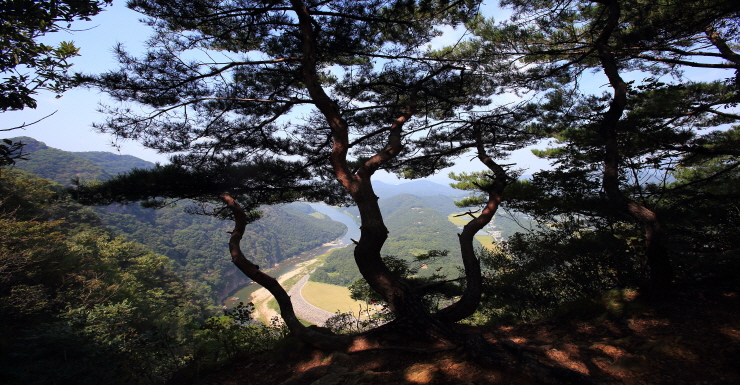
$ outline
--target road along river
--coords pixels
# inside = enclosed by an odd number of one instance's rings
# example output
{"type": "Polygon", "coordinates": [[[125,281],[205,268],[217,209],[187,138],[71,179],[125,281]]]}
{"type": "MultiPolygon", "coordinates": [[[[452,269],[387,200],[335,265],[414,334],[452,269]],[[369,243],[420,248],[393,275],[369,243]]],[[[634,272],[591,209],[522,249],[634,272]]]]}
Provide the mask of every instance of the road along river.
{"type": "MultiPolygon", "coordinates": [[[[310,275],[318,265],[316,258],[335,248],[344,247],[352,243],[351,239],[359,239],[360,235],[359,227],[352,217],[333,207],[321,204],[311,204],[312,208],[318,212],[346,225],[348,229],[344,236],[336,241],[308,251],[290,259],[283,261],[278,265],[264,272],[276,278],[288,290],[293,302],[294,309],[298,317],[316,324],[321,324],[333,314],[312,305],[305,301],[301,294],[301,290],[307,281],[310,275]]],[[[266,322],[278,315],[276,311],[270,308],[268,304],[273,297],[267,290],[255,283],[252,283],[237,291],[225,302],[225,306],[232,307],[241,302],[251,302],[255,305],[254,318],[266,322]]]]}

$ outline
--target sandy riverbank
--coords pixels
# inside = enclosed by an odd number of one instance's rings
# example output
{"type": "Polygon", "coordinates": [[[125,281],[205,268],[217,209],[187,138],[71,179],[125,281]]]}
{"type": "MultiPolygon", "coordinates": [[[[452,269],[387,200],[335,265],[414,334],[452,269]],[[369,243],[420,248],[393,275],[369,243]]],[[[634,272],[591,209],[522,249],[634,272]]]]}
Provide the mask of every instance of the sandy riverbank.
{"type": "MultiPolygon", "coordinates": [[[[254,310],[253,317],[256,319],[268,324],[273,317],[279,317],[278,312],[268,306],[269,301],[273,298],[272,294],[265,288],[260,288],[250,295],[250,301],[254,306],[254,310]]],[[[286,287],[285,282],[293,278],[297,281],[303,277],[309,275],[315,268],[318,260],[315,258],[299,264],[292,270],[282,275],[277,278],[278,282],[288,291],[291,287],[286,287]]],[[[298,308],[294,308],[298,316],[302,318],[298,308]]]]}

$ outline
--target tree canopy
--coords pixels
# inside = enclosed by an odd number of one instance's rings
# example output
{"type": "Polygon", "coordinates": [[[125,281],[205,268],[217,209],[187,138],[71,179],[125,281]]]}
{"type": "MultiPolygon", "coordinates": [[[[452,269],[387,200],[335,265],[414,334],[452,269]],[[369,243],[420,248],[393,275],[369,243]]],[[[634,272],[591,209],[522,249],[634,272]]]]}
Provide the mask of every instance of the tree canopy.
{"type": "MultiPolygon", "coordinates": [[[[503,1],[514,10],[511,20],[499,24],[479,17],[476,1],[187,1],[131,1],[155,31],[145,54],[138,58],[117,47],[121,69],[86,79],[126,105],[107,105],[108,118],[98,129],[172,155],[172,165],[136,171],[100,185],[79,186],[78,197],[92,203],[147,201],[157,206],[181,198],[200,200],[213,213],[224,213],[224,203],[236,224],[229,243],[232,260],[245,274],[274,293],[290,330],[318,347],[347,346],[349,338],[318,336],[298,323],[284,288],[243,256],[239,243],[258,205],[305,199],[357,204],[363,233],[354,250],[355,263],[366,282],[387,304],[396,317],[383,331],[398,327],[409,335],[437,338],[477,346],[448,326],[475,313],[484,292],[481,265],[473,246],[474,235],[489,222],[503,202],[544,222],[568,221],[567,225],[556,225],[519,261],[530,261],[552,249],[542,245],[577,245],[579,238],[590,244],[583,261],[618,260],[613,253],[592,250],[599,245],[625,244],[619,239],[638,238],[641,246],[630,245],[648,290],[658,298],[669,292],[674,274],[661,208],[665,197],[686,187],[668,183],[678,167],[689,167],[704,159],[695,172],[706,176],[685,183],[692,188],[727,175],[737,168],[736,130],[727,130],[739,117],[732,109],[737,104],[737,25],[739,6],[729,1],[650,2],[626,0],[576,1],[503,1]],[[380,169],[410,178],[429,176],[469,150],[487,171],[453,176],[459,188],[484,193],[462,203],[484,206],[458,237],[464,269],[463,295],[432,314],[425,306],[417,286],[393,273],[380,255],[388,234],[370,179],[380,169]],[[551,148],[537,153],[552,160],[556,169],[538,173],[528,182],[517,181],[517,171],[499,162],[511,152],[540,140],[550,140],[551,148]],[[439,33],[437,26],[467,24],[475,36],[452,47],[437,49],[427,47],[439,33]],[[682,71],[688,67],[735,71],[732,77],[703,82],[686,80],[682,71]],[[510,91],[518,101],[496,107],[496,96],[510,91]],[[609,93],[588,85],[595,81],[608,84],[609,93]]],[[[555,263],[572,269],[537,266],[531,276],[592,266],[567,257],[555,263]]],[[[614,282],[604,274],[583,274],[577,279],[614,282]]]]}
{"type": "MultiPolygon", "coordinates": [[[[539,115],[529,123],[539,137],[553,137],[550,148],[537,154],[552,161],[556,169],[535,174],[530,183],[521,184],[511,197],[510,207],[533,213],[545,221],[565,216],[590,218],[589,226],[605,228],[619,222],[633,222],[642,227],[646,270],[649,275],[649,289],[658,297],[667,294],[673,275],[664,228],[659,215],[662,195],[668,193],[672,169],[689,164],[696,156],[737,156],[737,143],[721,132],[740,119],[733,109],[738,100],[738,55],[733,49],[738,42],[737,26],[739,7],[733,1],[682,1],[666,3],[612,0],[608,1],[510,1],[514,14],[511,20],[500,24],[489,21],[474,27],[478,52],[489,59],[505,80],[504,87],[536,95],[539,115]],[[728,71],[725,79],[719,77],[706,81],[691,80],[683,74],[691,68],[711,68],[728,71]],[[588,84],[605,81],[612,92],[597,90],[588,84]]],[[[736,164],[728,159],[727,166],[731,170],[736,164]]]]}
{"type": "Polygon", "coordinates": [[[3,80],[0,84],[0,111],[19,110],[26,108],[37,108],[34,96],[38,91],[43,90],[60,93],[72,86],[73,82],[67,71],[70,66],[68,59],[78,55],[79,50],[70,42],[62,42],[56,47],[41,43],[38,39],[47,34],[70,28],[74,20],[89,20],[91,16],[97,15],[110,0],[83,0],[37,1],[33,0],[15,1],[0,1],[0,72],[3,76],[3,80]]]}
{"type": "MultiPolygon", "coordinates": [[[[39,91],[48,91],[56,93],[58,98],[65,91],[74,86],[78,82],[67,72],[72,65],[68,60],[79,55],[79,50],[72,42],[62,41],[56,47],[39,42],[40,38],[47,34],[71,28],[71,23],[76,20],[90,20],[91,16],[97,15],[105,5],[110,4],[113,0],[63,0],[57,1],[29,0],[1,0],[0,5],[0,77],[0,112],[13,111],[37,107],[35,96],[39,91]]],[[[4,140],[0,145],[0,166],[13,165],[17,159],[24,159],[23,142],[15,142],[4,140]]],[[[0,132],[25,127],[25,124],[18,127],[0,127],[0,132]]]]}

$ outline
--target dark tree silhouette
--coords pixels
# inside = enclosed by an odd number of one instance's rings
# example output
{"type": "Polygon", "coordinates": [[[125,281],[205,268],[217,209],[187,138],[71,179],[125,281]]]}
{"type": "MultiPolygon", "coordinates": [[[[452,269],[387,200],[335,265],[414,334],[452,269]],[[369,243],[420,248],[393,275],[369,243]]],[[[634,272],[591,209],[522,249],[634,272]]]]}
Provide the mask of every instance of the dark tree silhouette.
{"type": "Polygon", "coordinates": [[[98,127],[119,137],[134,139],[162,152],[175,153],[171,165],[130,173],[102,185],[80,186],[76,194],[86,202],[99,204],[145,200],[154,206],[182,198],[224,203],[236,222],[230,244],[233,262],[249,277],[265,286],[276,298],[290,331],[318,347],[347,346],[353,339],[324,337],[298,323],[284,289],[245,258],[238,245],[251,214],[258,206],[302,199],[357,204],[361,217],[361,237],[355,250],[355,260],[365,280],[388,304],[396,318],[376,333],[400,331],[408,337],[442,339],[458,343],[464,340],[448,326],[474,313],[481,299],[480,265],[473,251],[473,234],[490,220],[500,200],[500,191],[510,177],[494,160],[525,144],[529,136],[506,131],[508,126],[493,124],[498,120],[518,125],[527,115],[498,110],[496,115],[477,113],[472,109],[491,103],[486,97],[493,84],[460,49],[430,50],[425,47],[437,34],[436,25],[456,25],[476,14],[476,1],[343,1],[319,2],[294,0],[281,2],[239,1],[133,1],[130,6],[148,16],[156,33],[149,42],[149,51],[141,58],[130,57],[121,46],[117,51],[122,69],[87,79],[120,101],[133,102],[142,108],[108,107],[110,119],[98,127]],[[492,190],[489,207],[460,237],[466,274],[465,293],[460,300],[432,315],[414,286],[394,275],[381,258],[380,251],[388,235],[370,180],[381,169],[412,177],[423,177],[451,164],[451,159],[475,148],[478,158],[491,169],[499,183],[492,190]]]}

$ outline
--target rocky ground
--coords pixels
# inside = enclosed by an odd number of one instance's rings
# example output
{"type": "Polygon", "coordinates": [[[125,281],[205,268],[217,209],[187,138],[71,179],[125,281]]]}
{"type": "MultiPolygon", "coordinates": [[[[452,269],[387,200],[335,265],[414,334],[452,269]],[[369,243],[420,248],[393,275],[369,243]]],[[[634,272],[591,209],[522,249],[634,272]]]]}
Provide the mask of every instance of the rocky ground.
{"type": "Polygon", "coordinates": [[[200,384],[281,384],[286,385],[309,384],[319,385],[340,384],[525,384],[558,383],[539,372],[541,368],[530,363],[538,362],[558,371],[574,374],[561,383],[628,384],[740,384],[740,291],[737,284],[685,288],[672,299],[656,306],[641,305],[639,298],[627,304],[620,314],[612,313],[564,316],[559,319],[533,323],[461,328],[464,333],[482,333],[489,342],[501,345],[516,343],[519,348],[519,358],[514,357],[503,365],[475,363],[460,349],[435,346],[407,346],[343,353],[331,353],[312,349],[295,340],[288,339],[278,348],[271,351],[245,356],[194,380],[200,384]]]}

